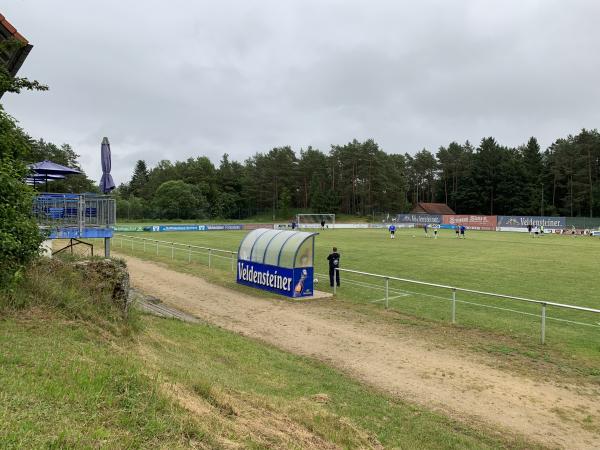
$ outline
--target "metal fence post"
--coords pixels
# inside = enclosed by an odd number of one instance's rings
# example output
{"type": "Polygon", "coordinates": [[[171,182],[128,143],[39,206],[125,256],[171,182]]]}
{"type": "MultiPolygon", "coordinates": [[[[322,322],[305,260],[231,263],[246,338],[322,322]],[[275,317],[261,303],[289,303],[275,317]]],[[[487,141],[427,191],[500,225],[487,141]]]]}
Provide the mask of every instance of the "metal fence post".
{"type": "Polygon", "coordinates": [[[385,306],[387,310],[389,306],[389,278],[385,278],[385,306]]]}
{"type": "Polygon", "coordinates": [[[456,290],[454,287],[452,290],[452,323],[455,324],[456,322],[456,290]]]}
{"type": "Polygon", "coordinates": [[[337,287],[336,278],[337,278],[336,275],[338,275],[340,269],[336,268],[334,270],[333,290],[333,294],[336,295],[336,285],[337,287]],[[338,271],[337,274],[335,271],[338,271]]]}
{"type": "Polygon", "coordinates": [[[174,242],[170,243],[172,244],[171,258],[173,261],[174,257],[174,242]]]}
{"type": "Polygon", "coordinates": [[[545,334],[546,314],[546,303],[542,303],[541,325],[541,345],[545,344],[545,334]]]}
{"type": "Polygon", "coordinates": [[[188,263],[191,263],[191,247],[192,246],[188,245],[188,263]]]}
{"type": "Polygon", "coordinates": [[[212,251],[213,250],[209,249],[208,256],[208,267],[211,268],[211,259],[212,251]]]}

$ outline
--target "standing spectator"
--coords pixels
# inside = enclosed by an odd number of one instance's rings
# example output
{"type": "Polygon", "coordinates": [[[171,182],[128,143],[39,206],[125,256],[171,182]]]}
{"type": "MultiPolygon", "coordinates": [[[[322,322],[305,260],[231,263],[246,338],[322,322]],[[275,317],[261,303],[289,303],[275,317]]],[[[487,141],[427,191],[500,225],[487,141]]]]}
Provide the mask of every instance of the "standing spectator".
{"type": "Polygon", "coordinates": [[[330,286],[333,287],[334,285],[334,277],[338,288],[340,285],[340,277],[339,270],[335,270],[339,268],[340,253],[339,255],[336,247],[333,246],[332,253],[328,255],[327,259],[329,263],[329,272],[330,286]]]}

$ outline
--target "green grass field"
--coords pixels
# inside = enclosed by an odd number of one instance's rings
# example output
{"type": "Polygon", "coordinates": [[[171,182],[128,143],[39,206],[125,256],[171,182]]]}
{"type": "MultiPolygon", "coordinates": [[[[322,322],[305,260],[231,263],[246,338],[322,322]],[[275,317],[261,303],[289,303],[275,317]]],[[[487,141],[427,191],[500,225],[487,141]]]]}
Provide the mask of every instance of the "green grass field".
{"type": "MultiPolygon", "coordinates": [[[[441,230],[438,239],[426,239],[422,229],[400,229],[395,240],[391,240],[386,230],[368,229],[347,230],[339,229],[322,231],[316,239],[315,270],[319,279],[318,289],[329,291],[326,257],[332,246],[337,246],[342,256],[340,265],[344,268],[465,288],[600,309],[596,274],[600,261],[600,240],[594,238],[551,235],[535,238],[519,233],[468,232],[465,240],[457,240],[453,231],[441,230]]],[[[541,306],[485,296],[458,292],[457,297],[457,322],[460,327],[480,329],[517,340],[535,348],[540,339],[541,306]]],[[[595,365],[600,361],[600,314],[575,312],[549,307],[547,311],[546,334],[546,348],[553,348],[564,354],[582,358],[595,365]]],[[[394,281],[390,281],[390,309],[412,316],[446,324],[451,320],[451,291],[394,281]]],[[[246,232],[211,232],[134,233],[134,236],[235,251],[246,232]]],[[[342,274],[342,286],[336,298],[348,302],[370,305],[374,308],[383,308],[384,280],[353,274],[342,274]]],[[[145,253],[141,243],[135,243],[133,251],[136,255],[170,262],[171,250],[161,246],[157,257],[153,246],[148,243],[145,253]]],[[[212,256],[212,266],[225,271],[231,271],[231,260],[212,256]]],[[[189,256],[185,251],[175,251],[173,263],[186,263],[189,256]]],[[[207,255],[192,254],[192,266],[207,263],[207,255]]],[[[131,253],[131,242],[126,241],[123,250],[131,253]]],[[[118,251],[121,244],[117,235],[113,245],[118,251]]],[[[233,282],[234,276],[223,275],[224,280],[233,282]]]]}
{"type": "Polygon", "coordinates": [[[67,265],[42,260],[28,271],[15,293],[0,293],[0,447],[9,449],[34,448],[159,448],[164,449],[187,448],[373,448],[438,449],[539,448],[521,437],[477,424],[468,424],[395,398],[360,383],[321,362],[287,353],[265,344],[207,324],[191,324],[134,313],[126,319],[107,300],[109,292],[94,292],[94,283],[67,265]]]}

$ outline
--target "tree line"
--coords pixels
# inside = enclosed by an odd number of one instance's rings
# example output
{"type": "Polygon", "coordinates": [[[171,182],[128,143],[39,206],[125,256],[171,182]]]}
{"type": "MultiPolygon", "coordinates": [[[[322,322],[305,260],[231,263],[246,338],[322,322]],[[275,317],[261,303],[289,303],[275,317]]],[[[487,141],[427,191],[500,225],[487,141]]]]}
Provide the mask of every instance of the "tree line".
{"type": "Polygon", "coordinates": [[[500,215],[537,215],[592,216],[600,213],[600,132],[583,129],[578,135],[558,139],[543,151],[534,136],[519,147],[504,146],[492,137],[483,138],[476,147],[467,141],[463,144],[452,142],[433,153],[425,148],[413,155],[384,152],[374,140],[352,141],[344,145],[332,145],[328,153],[309,147],[296,152],[289,146],[275,148],[265,153],[258,153],[242,162],[234,161],[225,153],[216,167],[205,155],[174,162],[163,160],[150,169],[144,160],[137,161],[130,181],[117,187],[118,215],[121,219],[193,219],[210,218],[241,219],[263,213],[287,219],[296,211],[337,213],[362,216],[383,213],[407,212],[418,202],[445,202],[458,213],[500,215]]]}

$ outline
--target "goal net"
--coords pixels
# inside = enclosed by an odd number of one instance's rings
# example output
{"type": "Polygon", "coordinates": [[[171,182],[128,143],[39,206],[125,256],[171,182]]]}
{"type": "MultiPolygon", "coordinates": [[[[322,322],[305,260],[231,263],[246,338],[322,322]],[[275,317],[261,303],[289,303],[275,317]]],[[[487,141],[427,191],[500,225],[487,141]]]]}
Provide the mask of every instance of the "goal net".
{"type": "Polygon", "coordinates": [[[298,228],[320,228],[323,221],[326,228],[335,228],[335,214],[298,214],[296,217],[296,223],[298,224],[298,228]]]}

